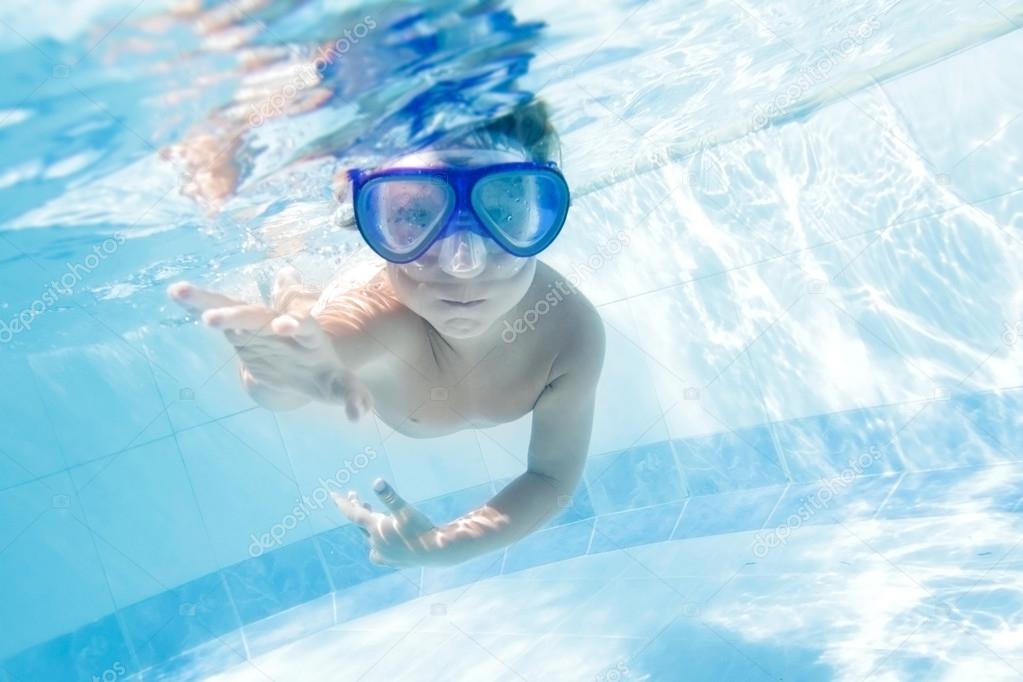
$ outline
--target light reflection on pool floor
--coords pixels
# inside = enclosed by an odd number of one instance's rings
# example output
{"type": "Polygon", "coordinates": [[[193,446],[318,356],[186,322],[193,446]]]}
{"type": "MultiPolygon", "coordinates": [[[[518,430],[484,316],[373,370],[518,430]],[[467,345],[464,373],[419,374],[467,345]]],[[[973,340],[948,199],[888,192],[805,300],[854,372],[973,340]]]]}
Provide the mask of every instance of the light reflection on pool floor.
{"type": "Polygon", "coordinates": [[[527,680],[531,682],[577,680],[1023,680],[1023,514],[966,512],[953,516],[852,522],[796,528],[786,543],[761,558],[754,557],[755,531],[680,540],[581,557],[431,595],[319,632],[208,679],[224,682],[256,680],[527,680]]]}

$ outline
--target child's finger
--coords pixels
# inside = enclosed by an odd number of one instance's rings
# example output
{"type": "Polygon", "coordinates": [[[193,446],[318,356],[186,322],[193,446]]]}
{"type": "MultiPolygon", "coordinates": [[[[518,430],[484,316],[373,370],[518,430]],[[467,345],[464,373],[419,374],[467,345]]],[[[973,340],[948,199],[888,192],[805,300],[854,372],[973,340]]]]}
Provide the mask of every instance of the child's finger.
{"type": "Polygon", "coordinates": [[[406,508],[407,504],[403,498],[382,478],[377,478],[373,487],[374,491],[388,509],[395,515],[401,514],[406,508]]]}
{"type": "Polygon", "coordinates": [[[219,293],[197,287],[188,282],[178,282],[168,287],[167,292],[171,299],[184,307],[196,312],[200,312],[211,309],[237,306],[245,303],[219,293]]]}
{"type": "MultiPolygon", "coordinates": [[[[369,511],[362,506],[350,500],[335,492],[331,492],[332,497],[340,510],[351,522],[370,534],[375,526],[375,519],[377,515],[369,511]]],[[[353,499],[358,500],[357,496],[353,499]]]]}
{"type": "Polygon", "coordinates": [[[274,332],[283,336],[287,336],[300,345],[309,348],[318,347],[323,341],[323,331],[315,320],[310,317],[297,318],[288,314],[277,316],[273,321],[271,327],[274,332]]]}
{"type": "Polygon", "coordinates": [[[262,332],[267,334],[272,333],[270,325],[274,318],[274,313],[263,306],[246,304],[230,307],[209,309],[202,314],[203,322],[212,327],[225,329],[249,331],[258,333],[262,332]]]}
{"type": "Polygon", "coordinates": [[[288,290],[300,284],[301,280],[298,271],[293,267],[289,265],[283,267],[276,273],[271,293],[271,299],[275,308],[281,311],[283,302],[283,296],[288,290]]]}

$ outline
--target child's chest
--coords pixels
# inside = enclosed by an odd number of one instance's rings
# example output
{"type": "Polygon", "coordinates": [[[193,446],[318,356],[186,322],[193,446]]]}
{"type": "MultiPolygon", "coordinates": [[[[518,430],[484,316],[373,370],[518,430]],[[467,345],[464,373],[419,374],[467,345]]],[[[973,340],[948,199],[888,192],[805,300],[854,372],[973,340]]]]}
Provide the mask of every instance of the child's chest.
{"type": "Polygon", "coordinates": [[[515,343],[497,348],[476,361],[467,363],[450,363],[439,360],[429,353],[402,359],[393,356],[378,370],[367,375],[364,380],[373,394],[376,412],[391,428],[411,437],[436,437],[468,428],[483,428],[515,420],[530,412],[548,382],[553,359],[532,349],[514,348],[515,343]]]}

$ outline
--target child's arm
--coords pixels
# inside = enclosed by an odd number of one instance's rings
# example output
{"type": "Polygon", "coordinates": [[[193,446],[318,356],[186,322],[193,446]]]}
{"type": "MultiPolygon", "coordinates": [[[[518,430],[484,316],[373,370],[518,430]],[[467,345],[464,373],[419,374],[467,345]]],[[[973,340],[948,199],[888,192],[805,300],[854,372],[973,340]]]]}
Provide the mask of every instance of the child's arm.
{"type": "Polygon", "coordinates": [[[599,317],[594,314],[586,328],[578,330],[582,345],[571,350],[572,355],[555,363],[554,377],[534,405],[527,471],[511,482],[485,505],[439,528],[435,528],[428,518],[404,501],[381,479],[375,487],[390,515],[365,509],[355,493],[348,499],[336,495],[337,504],[349,518],[369,532],[372,548],[370,557],[374,562],[399,566],[456,564],[504,547],[530,534],[556,515],[570,499],[580,479],[587,455],[594,411],[595,391],[604,356],[604,331],[599,317]]]}

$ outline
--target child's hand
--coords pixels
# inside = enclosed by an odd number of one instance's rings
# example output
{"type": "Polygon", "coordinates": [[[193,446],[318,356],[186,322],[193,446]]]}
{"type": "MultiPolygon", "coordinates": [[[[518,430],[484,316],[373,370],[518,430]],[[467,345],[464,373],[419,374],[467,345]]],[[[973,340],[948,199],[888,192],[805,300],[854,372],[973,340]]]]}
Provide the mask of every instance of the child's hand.
{"type": "Polygon", "coordinates": [[[371,409],[372,400],[368,390],[339,362],[329,336],[309,313],[315,297],[301,295],[297,274],[291,267],[277,274],[272,294],[272,308],[243,302],[181,281],[168,288],[170,297],[185,308],[200,315],[205,324],[223,330],[227,339],[235,348],[241,361],[240,371],[244,386],[256,402],[271,409],[289,409],[313,400],[344,403],[349,419],[357,419],[371,409]]]}
{"type": "Polygon", "coordinates": [[[439,540],[440,532],[426,515],[406,503],[386,481],[378,478],[374,484],[374,490],[384,505],[392,514],[374,512],[369,504],[361,503],[356,492],[350,491],[347,498],[337,493],[332,493],[335,502],[348,519],[360,527],[368,536],[370,544],[369,560],[376,564],[400,567],[427,565],[441,565],[445,564],[439,540]]]}

